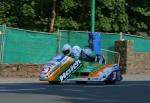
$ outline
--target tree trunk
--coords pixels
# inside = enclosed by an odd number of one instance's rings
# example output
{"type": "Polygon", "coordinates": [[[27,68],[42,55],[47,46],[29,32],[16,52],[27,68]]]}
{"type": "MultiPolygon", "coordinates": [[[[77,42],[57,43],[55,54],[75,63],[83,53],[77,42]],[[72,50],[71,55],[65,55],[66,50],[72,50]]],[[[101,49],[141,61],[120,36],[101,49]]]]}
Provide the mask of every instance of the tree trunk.
{"type": "Polygon", "coordinates": [[[85,20],[86,14],[86,0],[83,0],[83,15],[82,20],[85,20]]]}
{"type": "Polygon", "coordinates": [[[55,7],[56,9],[56,0],[53,0],[52,11],[52,16],[50,25],[49,30],[49,32],[53,32],[54,30],[54,25],[56,14],[55,7]]]}

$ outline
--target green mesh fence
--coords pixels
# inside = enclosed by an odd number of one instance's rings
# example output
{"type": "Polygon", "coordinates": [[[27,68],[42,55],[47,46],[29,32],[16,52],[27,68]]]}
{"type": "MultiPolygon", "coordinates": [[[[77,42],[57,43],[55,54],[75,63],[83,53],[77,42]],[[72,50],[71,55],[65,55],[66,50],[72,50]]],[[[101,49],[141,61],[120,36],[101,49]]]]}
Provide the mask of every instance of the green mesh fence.
{"type": "MultiPolygon", "coordinates": [[[[123,39],[126,40],[131,40],[133,43],[133,48],[134,52],[150,52],[150,39],[149,37],[145,37],[135,36],[127,34],[123,34],[123,39]]],[[[120,40],[120,34],[118,33],[119,34],[115,33],[112,34],[108,33],[101,33],[101,47],[105,49],[112,50],[114,51],[114,43],[115,41],[120,40]]]]}
{"type": "Polygon", "coordinates": [[[48,33],[44,33],[34,32],[22,30],[17,29],[7,28],[5,36],[5,45],[3,63],[10,63],[8,64],[15,63],[28,63],[39,64],[49,62],[47,61],[56,55],[56,50],[57,46],[56,39],[57,39],[55,34],[49,35],[48,33]]]}
{"type": "Polygon", "coordinates": [[[104,49],[102,49],[102,54],[105,59],[105,63],[108,64],[119,64],[120,58],[120,54],[117,52],[104,49]]]}
{"type": "Polygon", "coordinates": [[[108,33],[110,34],[106,33],[101,33],[101,48],[109,50],[115,51],[114,44],[114,42],[120,39],[120,35],[118,34],[112,34],[108,33]]]}
{"type": "Polygon", "coordinates": [[[4,44],[5,40],[4,42],[5,36],[3,34],[5,33],[6,25],[1,26],[0,24],[0,63],[4,62],[3,61],[3,57],[4,49],[4,44]]]}
{"type": "MultiPolygon", "coordinates": [[[[81,31],[72,31],[64,30],[60,30],[60,48],[62,48],[62,46],[66,43],[68,43],[72,45],[78,45],[82,47],[87,47],[88,45],[88,34],[91,32],[81,31]]],[[[115,41],[120,39],[120,38],[119,34],[111,34],[101,33],[101,48],[111,50],[115,51],[114,50],[114,43],[115,41]]]]}
{"type": "Polygon", "coordinates": [[[0,26],[0,63],[2,63],[2,53],[3,53],[2,49],[3,51],[2,46],[2,42],[3,42],[2,38],[2,34],[3,30],[1,24],[0,26]]]}
{"type": "MultiPolygon", "coordinates": [[[[65,43],[68,43],[72,45],[78,45],[82,47],[87,47],[88,45],[88,33],[90,32],[82,31],[69,31],[61,30],[57,33],[50,34],[48,33],[34,32],[20,29],[16,29],[8,27],[7,28],[5,31],[3,31],[4,29],[0,24],[0,31],[1,31],[5,32],[5,35],[0,34],[0,59],[1,63],[10,63],[8,64],[15,63],[23,63],[40,64],[47,63],[49,59],[50,59],[56,55],[56,54],[61,53],[62,47],[65,43]]],[[[133,47],[135,52],[150,52],[150,38],[143,38],[135,36],[124,34],[123,37],[123,39],[128,40],[132,40],[133,42],[133,47]]],[[[101,48],[114,51],[114,41],[118,40],[120,39],[120,35],[116,33],[112,34],[108,33],[101,33],[101,48]]]]}
{"type": "Polygon", "coordinates": [[[134,41],[133,42],[133,50],[136,52],[150,52],[150,38],[146,37],[148,38],[144,37],[134,36],[126,34],[124,36],[123,34],[123,39],[128,40],[134,41]]]}
{"type": "MultiPolygon", "coordinates": [[[[61,37],[61,41],[60,45],[61,45],[60,47],[66,43],[70,43],[72,45],[78,45],[82,47],[86,47],[88,44],[88,34],[89,32],[73,31],[68,31],[62,30],[64,31],[60,31],[61,37]]],[[[134,41],[133,42],[133,48],[134,52],[150,52],[150,38],[147,37],[147,38],[136,36],[125,34],[123,35],[123,39],[128,40],[134,41]],[[143,45],[144,43],[144,47],[143,45]]],[[[120,34],[118,33],[101,33],[101,48],[114,51],[115,50],[114,46],[114,42],[120,40],[120,34]]]]}
{"type": "MultiPolygon", "coordinates": [[[[89,37],[88,34],[89,36],[89,32],[83,31],[74,31],[60,30],[59,34],[60,46],[60,50],[64,44],[67,43],[71,44],[72,46],[77,45],[79,45],[80,47],[84,47],[83,48],[88,46],[89,45],[88,41],[89,37]]],[[[108,64],[111,64],[118,63],[119,59],[119,53],[111,51],[110,50],[113,50],[114,50],[114,41],[119,40],[120,38],[120,36],[116,34],[115,35],[113,34],[108,34],[106,35],[102,33],[101,36],[101,47],[104,48],[103,50],[102,48],[102,53],[106,60],[105,62],[108,64]],[[105,50],[108,49],[109,49],[109,50],[105,50]]],[[[61,49],[60,52],[61,54],[61,49]]]]}
{"type": "Polygon", "coordinates": [[[81,47],[87,47],[88,45],[88,32],[80,31],[69,31],[65,30],[67,31],[63,30],[60,30],[59,34],[60,42],[59,40],[60,44],[59,43],[60,48],[59,53],[61,53],[62,48],[64,44],[68,43],[72,45],[72,46],[77,45],[79,45],[81,47]]]}

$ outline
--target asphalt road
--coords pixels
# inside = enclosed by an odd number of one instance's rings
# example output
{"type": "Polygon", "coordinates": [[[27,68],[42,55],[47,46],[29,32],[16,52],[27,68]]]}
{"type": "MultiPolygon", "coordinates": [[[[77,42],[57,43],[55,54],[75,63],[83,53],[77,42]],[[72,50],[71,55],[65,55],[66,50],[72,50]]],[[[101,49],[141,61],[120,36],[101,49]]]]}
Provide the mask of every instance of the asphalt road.
{"type": "Polygon", "coordinates": [[[115,85],[105,85],[102,83],[96,84],[98,83],[91,83],[84,85],[79,85],[72,83],[64,83],[60,85],[50,85],[46,82],[38,83],[0,83],[0,103],[150,103],[150,81],[124,81],[115,85]]]}

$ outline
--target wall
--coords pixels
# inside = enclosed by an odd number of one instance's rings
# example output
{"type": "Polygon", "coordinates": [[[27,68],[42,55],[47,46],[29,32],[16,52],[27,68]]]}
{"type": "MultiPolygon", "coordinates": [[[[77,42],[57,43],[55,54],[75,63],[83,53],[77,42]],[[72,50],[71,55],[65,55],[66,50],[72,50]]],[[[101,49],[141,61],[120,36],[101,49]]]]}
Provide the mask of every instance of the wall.
{"type": "Polygon", "coordinates": [[[39,74],[42,69],[43,65],[38,65],[24,64],[0,64],[0,77],[12,77],[10,78],[15,77],[26,78],[30,78],[39,77],[39,74]]]}
{"type": "MultiPolygon", "coordinates": [[[[121,56],[120,61],[120,66],[122,70],[122,73],[133,74],[140,74],[145,73],[143,74],[148,73],[150,73],[150,52],[145,53],[143,52],[144,53],[138,52],[134,52],[133,49],[133,41],[116,41],[115,43],[115,47],[116,49],[115,50],[120,53],[121,56]]],[[[144,47],[144,44],[143,45],[144,47]]]]}

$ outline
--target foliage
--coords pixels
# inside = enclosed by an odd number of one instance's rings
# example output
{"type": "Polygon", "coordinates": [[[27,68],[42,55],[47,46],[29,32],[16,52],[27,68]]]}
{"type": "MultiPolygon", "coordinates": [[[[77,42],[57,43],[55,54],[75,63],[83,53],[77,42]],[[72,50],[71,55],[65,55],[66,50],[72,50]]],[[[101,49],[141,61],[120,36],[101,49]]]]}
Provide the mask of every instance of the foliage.
{"type": "Polygon", "coordinates": [[[125,0],[99,0],[99,5],[101,6],[97,6],[97,11],[98,9],[97,14],[98,14],[97,17],[97,22],[96,26],[98,30],[99,28],[100,30],[110,32],[110,31],[114,32],[123,31],[128,31],[128,17],[125,11],[125,0]]]}
{"type": "MultiPolygon", "coordinates": [[[[96,22],[95,27],[96,31],[111,32],[118,32],[123,31],[121,32],[136,31],[141,31],[150,32],[150,0],[100,0],[96,0],[96,22]]],[[[50,23],[52,16],[51,16],[53,4],[53,0],[1,0],[0,3],[0,24],[6,23],[7,25],[8,26],[27,29],[35,30],[40,31],[44,31],[48,32],[49,30],[50,23]]],[[[91,18],[91,0],[56,0],[56,17],[54,25],[54,30],[60,29],[79,30],[89,30],[90,32],[91,18]]]]}
{"type": "Polygon", "coordinates": [[[128,0],[127,4],[127,8],[128,16],[130,17],[129,22],[130,27],[131,29],[129,30],[134,31],[145,31],[150,33],[150,1],[148,0],[135,0],[137,1],[132,0],[128,0]]]}
{"type": "Polygon", "coordinates": [[[61,29],[62,29],[62,30],[67,28],[67,30],[78,30],[79,28],[79,24],[70,17],[66,19],[65,18],[61,18],[59,15],[56,19],[57,22],[55,23],[55,27],[61,29]],[[65,25],[64,26],[64,24],[65,24],[65,25]]]}
{"type": "Polygon", "coordinates": [[[72,12],[73,8],[74,10],[78,4],[77,3],[75,0],[65,0],[61,1],[61,9],[64,10],[65,13],[70,12],[72,12]]]}

